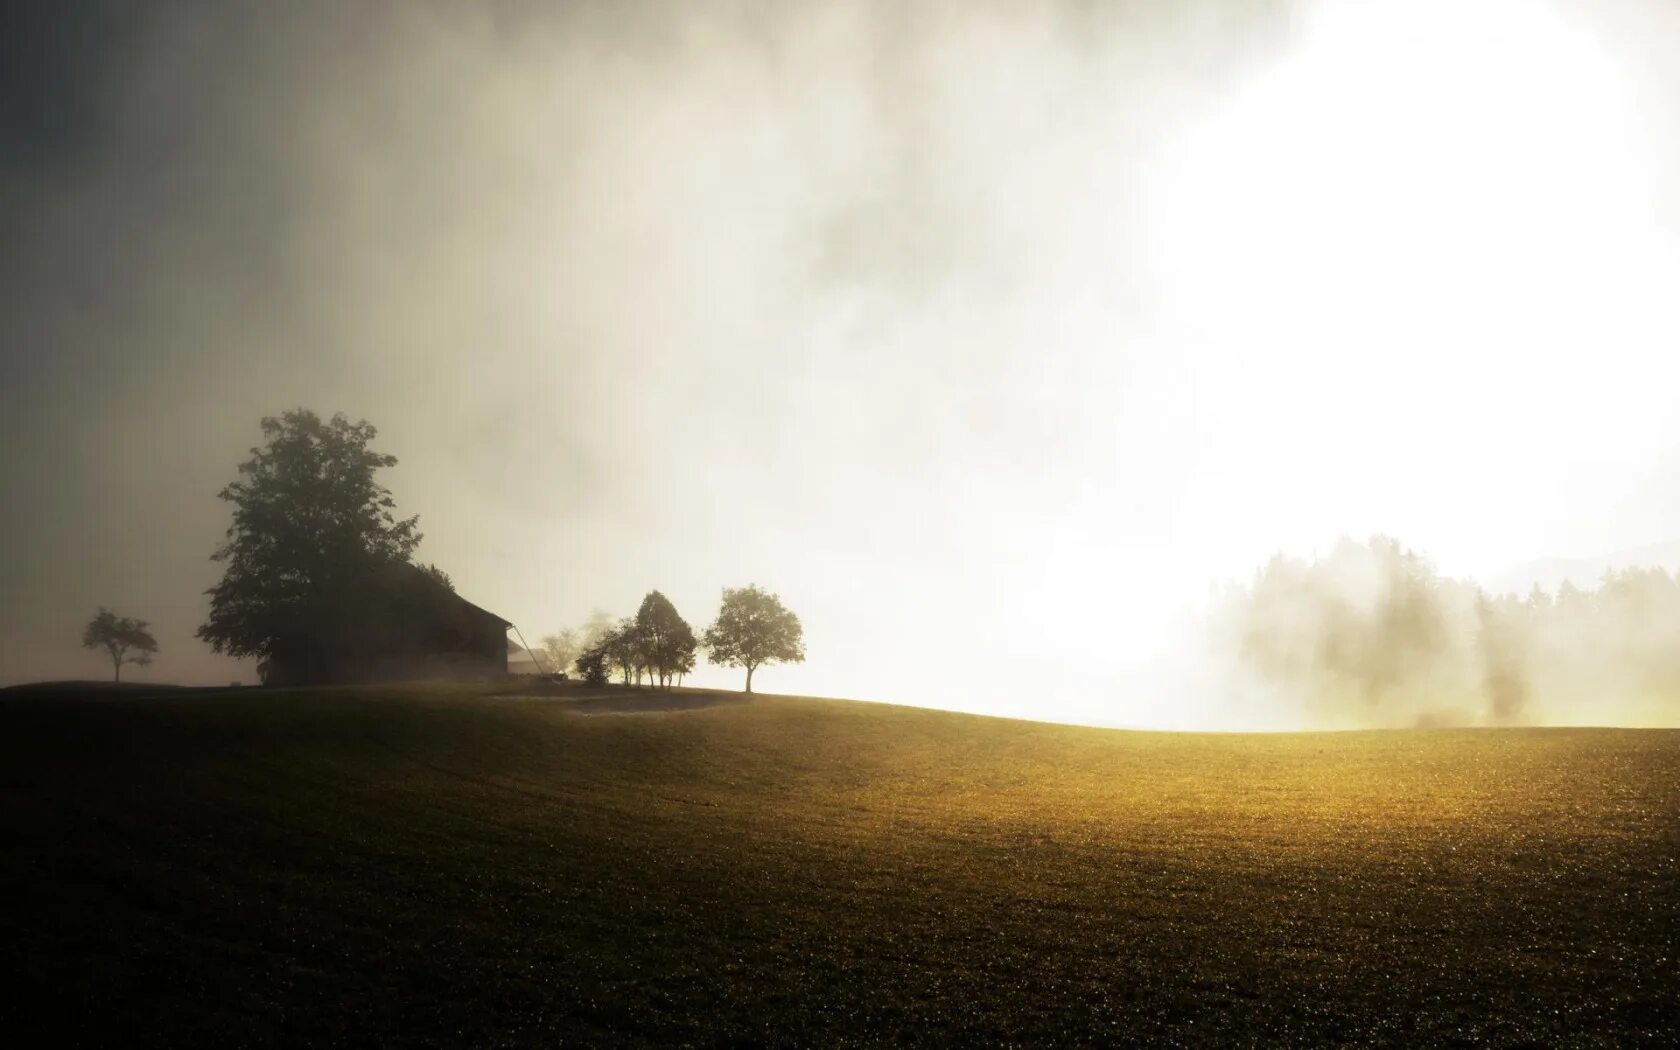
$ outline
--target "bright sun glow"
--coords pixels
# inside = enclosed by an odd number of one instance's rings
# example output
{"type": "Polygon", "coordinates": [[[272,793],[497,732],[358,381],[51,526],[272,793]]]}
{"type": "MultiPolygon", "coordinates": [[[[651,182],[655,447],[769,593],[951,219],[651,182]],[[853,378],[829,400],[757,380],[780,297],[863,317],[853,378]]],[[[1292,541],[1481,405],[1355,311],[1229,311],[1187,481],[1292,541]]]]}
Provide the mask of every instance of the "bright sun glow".
{"type": "MultiPolygon", "coordinates": [[[[1168,581],[1201,572],[1243,577],[1276,549],[1305,553],[1338,535],[1392,534],[1429,552],[1448,574],[1483,574],[1543,552],[1603,549],[1614,541],[1557,511],[1561,492],[1611,509],[1623,498],[1631,464],[1660,443],[1680,373],[1666,291],[1675,281],[1674,251],[1655,231],[1654,171],[1635,88],[1587,28],[1536,2],[1394,2],[1328,2],[1309,11],[1291,48],[1230,91],[1174,141],[1155,171],[1152,228],[1158,366],[1184,394],[1148,452],[1181,480],[1178,533],[1157,547],[1156,567],[1168,581]]],[[[1162,690],[1132,687],[1104,700],[1106,717],[1131,724],[1179,727],[1269,726],[1269,714],[1213,690],[1184,689],[1182,668],[1162,690]],[[1202,700],[1161,705],[1161,691],[1202,700]]],[[[1129,623],[1126,644],[1169,651],[1160,622],[1129,623]]],[[[1145,567],[1128,577],[1142,593],[1155,593],[1145,567]]]]}
{"type": "Polygon", "coordinates": [[[1326,3],[1310,15],[1293,50],[1246,84],[1182,138],[1159,174],[1158,265],[1171,335],[1210,366],[1197,422],[1222,432],[1198,481],[1241,508],[1261,534],[1232,560],[1250,565],[1265,549],[1336,529],[1388,531],[1424,546],[1460,572],[1501,564],[1526,548],[1591,543],[1596,537],[1550,535],[1514,494],[1558,484],[1560,469],[1612,503],[1593,468],[1653,439],[1674,379],[1672,320],[1664,299],[1675,274],[1670,249],[1653,237],[1651,159],[1644,156],[1637,97],[1588,30],[1533,2],[1393,2],[1326,3]]]}

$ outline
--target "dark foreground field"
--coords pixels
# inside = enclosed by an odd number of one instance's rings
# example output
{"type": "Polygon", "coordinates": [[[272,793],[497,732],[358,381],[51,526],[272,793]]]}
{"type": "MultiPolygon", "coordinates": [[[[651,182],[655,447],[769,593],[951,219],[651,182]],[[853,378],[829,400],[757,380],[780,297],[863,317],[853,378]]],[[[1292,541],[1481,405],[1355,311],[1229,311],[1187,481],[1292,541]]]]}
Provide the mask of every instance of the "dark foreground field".
{"type": "Polygon", "coordinates": [[[1287,1042],[1671,1044],[1680,1025],[1680,732],[1547,730],[1248,736],[1123,733],[1010,722],[884,706],[769,698],[647,713],[631,697],[503,699],[468,690],[392,690],[180,693],[149,698],[0,693],[0,973],[8,999],[0,1029],[33,1043],[274,1044],[946,1043],[1287,1042]]]}

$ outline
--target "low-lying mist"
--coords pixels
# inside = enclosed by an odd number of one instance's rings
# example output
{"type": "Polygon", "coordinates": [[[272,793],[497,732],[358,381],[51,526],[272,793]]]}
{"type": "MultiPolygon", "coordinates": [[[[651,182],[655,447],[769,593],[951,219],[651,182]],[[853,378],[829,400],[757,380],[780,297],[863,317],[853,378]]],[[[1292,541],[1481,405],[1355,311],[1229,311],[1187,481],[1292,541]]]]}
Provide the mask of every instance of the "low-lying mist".
{"type": "Polygon", "coordinates": [[[1221,589],[1202,625],[1213,668],[1207,684],[1244,710],[1235,717],[1247,727],[1340,728],[1597,724],[1673,724],[1680,719],[1680,579],[1663,569],[1632,568],[1607,572],[1595,590],[1564,583],[1554,594],[1537,586],[1527,595],[1491,594],[1473,582],[1442,577],[1425,557],[1385,536],[1360,543],[1343,538],[1326,554],[1309,560],[1276,555],[1247,584],[1221,589]]]}

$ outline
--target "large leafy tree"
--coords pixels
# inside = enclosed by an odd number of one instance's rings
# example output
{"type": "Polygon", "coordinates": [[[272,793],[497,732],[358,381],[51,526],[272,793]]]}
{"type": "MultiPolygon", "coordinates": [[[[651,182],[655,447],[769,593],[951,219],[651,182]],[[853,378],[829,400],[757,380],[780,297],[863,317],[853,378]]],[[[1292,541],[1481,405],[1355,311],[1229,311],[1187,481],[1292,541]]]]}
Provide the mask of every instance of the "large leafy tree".
{"type": "Polygon", "coordinates": [[[251,449],[251,458],[239,467],[239,478],[223,489],[219,497],[233,505],[233,520],[224,543],[212,557],[226,566],[222,580],[212,588],[210,618],[196,633],[218,651],[237,656],[271,656],[278,650],[315,650],[345,636],[346,620],[358,615],[359,599],[391,566],[407,561],[420,540],[416,518],[397,519],[391,494],[374,478],[377,470],[396,464],[395,457],[369,448],[378,431],[366,421],[352,422],[340,413],[325,421],[311,411],[300,409],[261,421],[265,445],[251,449]]]}
{"type": "Polygon", "coordinates": [[[110,610],[101,607],[97,614],[85,627],[82,642],[85,648],[105,648],[113,663],[114,681],[119,681],[123,664],[147,665],[159,650],[158,644],[150,633],[147,622],[128,617],[120,617],[110,610]]]}
{"type": "Polygon", "coordinates": [[[742,588],[725,588],[718,618],[705,632],[704,642],[711,662],[726,666],[743,667],[747,671],[745,691],[751,694],[753,673],[764,664],[784,662],[803,662],[805,656],[801,625],[798,617],[784,606],[777,595],[750,585],[742,588]]]}
{"type": "Polygon", "coordinates": [[[641,641],[647,665],[657,684],[668,687],[675,676],[693,669],[693,653],[698,643],[691,626],[682,618],[671,601],[658,590],[646,594],[635,619],[636,631],[641,641]]]}

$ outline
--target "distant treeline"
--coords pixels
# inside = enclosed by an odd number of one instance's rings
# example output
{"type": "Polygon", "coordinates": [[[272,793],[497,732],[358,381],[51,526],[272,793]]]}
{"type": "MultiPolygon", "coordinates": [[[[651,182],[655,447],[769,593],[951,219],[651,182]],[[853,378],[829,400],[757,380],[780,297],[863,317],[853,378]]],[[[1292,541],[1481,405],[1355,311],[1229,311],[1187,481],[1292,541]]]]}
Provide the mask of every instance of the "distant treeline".
{"type": "Polygon", "coordinates": [[[1607,573],[1594,590],[1565,583],[1555,594],[1536,587],[1526,595],[1490,594],[1474,583],[1441,577],[1425,558],[1385,536],[1361,543],[1343,539],[1325,556],[1307,560],[1276,555],[1246,587],[1231,587],[1218,595],[1209,624],[1216,640],[1242,673],[1283,703],[1298,704],[1314,723],[1331,726],[1640,722],[1680,707],[1680,580],[1663,569],[1630,569],[1607,573]]]}
{"type": "Polygon", "coordinates": [[[713,664],[746,669],[746,692],[752,692],[752,676],[761,665],[804,661],[803,631],[798,617],[784,606],[778,596],[753,585],[738,588],[725,588],[717,619],[698,637],[667,597],[657,590],[647,593],[635,616],[616,620],[598,611],[579,629],[566,629],[543,638],[541,650],[556,671],[572,668],[587,682],[604,685],[615,672],[625,684],[679,685],[694,670],[697,650],[704,649],[713,664]]]}

